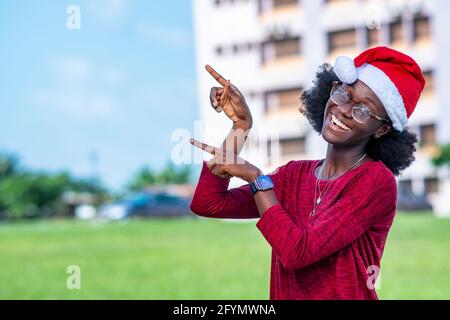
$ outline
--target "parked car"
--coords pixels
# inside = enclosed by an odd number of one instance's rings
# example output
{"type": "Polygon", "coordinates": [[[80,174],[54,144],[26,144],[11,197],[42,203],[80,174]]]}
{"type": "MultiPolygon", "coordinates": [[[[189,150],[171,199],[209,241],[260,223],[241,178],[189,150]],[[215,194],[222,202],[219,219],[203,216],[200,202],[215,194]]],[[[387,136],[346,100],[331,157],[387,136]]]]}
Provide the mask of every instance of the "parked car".
{"type": "Polygon", "coordinates": [[[397,210],[406,211],[432,211],[432,206],[424,195],[416,195],[411,192],[403,192],[400,190],[398,197],[397,206],[397,210]]]}
{"type": "Polygon", "coordinates": [[[103,218],[113,220],[119,220],[134,217],[171,217],[194,216],[190,209],[190,199],[162,193],[153,193],[143,192],[141,193],[135,193],[121,201],[115,203],[104,205],[100,210],[100,217],[103,218]]]}

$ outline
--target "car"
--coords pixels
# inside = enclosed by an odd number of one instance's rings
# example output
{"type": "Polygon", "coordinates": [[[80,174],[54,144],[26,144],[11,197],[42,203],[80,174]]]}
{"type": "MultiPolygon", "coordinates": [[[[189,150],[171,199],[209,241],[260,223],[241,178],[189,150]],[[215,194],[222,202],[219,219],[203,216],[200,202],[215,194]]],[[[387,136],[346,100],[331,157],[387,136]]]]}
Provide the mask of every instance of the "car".
{"type": "Polygon", "coordinates": [[[404,192],[403,193],[401,189],[398,194],[397,206],[397,210],[406,211],[432,211],[432,206],[427,199],[425,195],[417,195],[410,192],[404,192]]]}
{"type": "Polygon", "coordinates": [[[141,192],[133,194],[118,202],[104,205],[100,210],[99,217],[111,220],[120,220],[135,217],[171,217],[194,216],[190,209],[190,203],[189,199],[164,193],[159,193],[141,192]]]}

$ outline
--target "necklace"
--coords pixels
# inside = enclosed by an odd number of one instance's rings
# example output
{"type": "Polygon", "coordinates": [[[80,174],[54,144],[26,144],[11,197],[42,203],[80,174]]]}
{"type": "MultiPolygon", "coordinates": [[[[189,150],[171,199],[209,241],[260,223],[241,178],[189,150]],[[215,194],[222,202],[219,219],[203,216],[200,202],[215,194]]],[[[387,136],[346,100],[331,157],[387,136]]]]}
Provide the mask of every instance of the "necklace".
{"type": "MultiPolygon", "coordinates": [[[[342,173],[341,174],[332,176],[328,182],[326,184],[323,190],[320,190],[320,183],[318,178],[316,177],[315,185],[314,190],[314,200],[313,205],[314,205],[313,209],[310,214],[310,216],[314,216],[316,213],[317,208],[330,188],[333,182],[341,176],[350,171],[368,155],[364,154],[361,158],[354,163],[350,168],[346,170],[342,173]],[[316,200],[317,190],[318,188],[319,195],[317,199],[316,200]]],[[[326,163],[326,159],[325,159],[323,164],[320,169],[320,178],[322,179],[323,175],[322,174],[326,163]]]]}

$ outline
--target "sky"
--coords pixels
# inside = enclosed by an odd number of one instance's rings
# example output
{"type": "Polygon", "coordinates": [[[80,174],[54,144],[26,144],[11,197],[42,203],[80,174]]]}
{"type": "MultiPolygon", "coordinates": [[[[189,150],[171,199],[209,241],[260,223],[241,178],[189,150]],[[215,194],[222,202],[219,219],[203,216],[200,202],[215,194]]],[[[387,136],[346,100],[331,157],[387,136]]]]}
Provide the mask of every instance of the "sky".
{"type": "Polygon", "coordinates": [[[193,132],[194,122],[198,118],[195,84],[195,66],[191,2],[186,0],[165,1],[131,0],[42,0],[38,1],[18,0],[5,0],[0,2],[0,150],[17,154],[24,166],[37,170],[56,172],[67,170],[79,177],[89,177],[97,173],[106,185],[114,189],[122,187],[137,169],[146,164],[158,170],[170,159],[170,152],[175,143],[171,139],[172,132],[181,127],[193,132]],[[70,5],[75,5],[80,11],[79,30],[73,22],[73,11],[67,12],[70,5]]]}

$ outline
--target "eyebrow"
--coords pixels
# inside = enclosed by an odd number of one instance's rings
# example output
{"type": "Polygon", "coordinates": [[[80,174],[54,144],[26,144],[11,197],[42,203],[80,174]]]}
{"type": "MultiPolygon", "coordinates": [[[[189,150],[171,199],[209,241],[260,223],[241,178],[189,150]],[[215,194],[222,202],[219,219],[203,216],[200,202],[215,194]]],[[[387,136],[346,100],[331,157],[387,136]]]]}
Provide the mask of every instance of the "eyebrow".
{"type": "MultiPolygon", "coordinates": [[[[375,109],[374,111],[378,111],[377,108],[377,104],[373,99],[368,96],[367,96],[362,99],[363,100],[368,101],[372,104],[375,109]]],[[[347,91],[349,87],[352,91],[355,91],[355,89],[351,86],[347,86],[346,89],[347,91]]],[[[350,94],[352,93],[350,92],[349,92],[350,94]]]]}
{"type": "Polygon", "coordinates": [[[367,95],[364,99],[367,101],[371,102],[376,108],[377,104],[373,99],[368,96],[367,95]]]}

